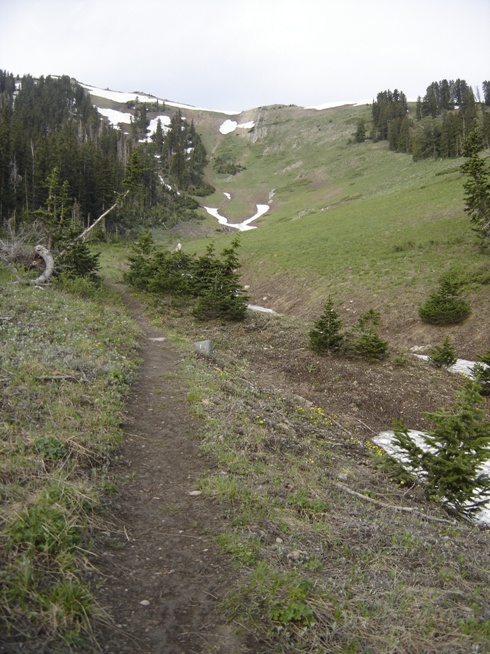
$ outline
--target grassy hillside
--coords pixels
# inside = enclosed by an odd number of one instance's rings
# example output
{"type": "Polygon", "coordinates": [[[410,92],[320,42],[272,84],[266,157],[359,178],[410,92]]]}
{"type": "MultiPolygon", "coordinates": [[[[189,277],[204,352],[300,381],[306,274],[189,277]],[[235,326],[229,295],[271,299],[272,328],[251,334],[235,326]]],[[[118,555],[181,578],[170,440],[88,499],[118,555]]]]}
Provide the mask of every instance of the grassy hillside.
{"type": "MultiPolygon", "coordinates": [[[[370,106],[348,106],[319,111],[283,106],[263,107],[237,117],[238,123],[255,120],[254,129],[238,129],[224,136],[218,132],[224,117],[214,116],[201,122],[199,115],[193,116],[211,157],[207,178],[216,188],[215,194],[204,199],[203,205],[216,207],[232,222],[239,222],[253,215],[256,203],[269,204],[271,210],[255,223],[259,228],[242,234],[243,277],[253,301],[283,312],[309,318],[316,317],[328,293],[332,295],[347,322],[367,308],[375,307],[383,314],[383,328],[398,346],[425,345],[439,338],[440,331],[421,326],[416,311],[437,284],[441,275],[452,268],[462,279],[474,312],[464,326],[449,331],[467,356],[490,345],[488,332],[481,328],[490,307],[487,283],[490,275],[489,255],[479,251],[464,208],[460,160],[429,160],[414,162],[409,155],[390,152],[386,143],[350,143],[359,117],[370,118],[370,106]],[[246,169],[235,175],[218,175],[212,165],[217,156],[229,156],[246,169]]],[[[190,240],[185,247],[201,252],[210,236],[228,237],[214,219],[206,215],[207,239],[190,240]]]]}

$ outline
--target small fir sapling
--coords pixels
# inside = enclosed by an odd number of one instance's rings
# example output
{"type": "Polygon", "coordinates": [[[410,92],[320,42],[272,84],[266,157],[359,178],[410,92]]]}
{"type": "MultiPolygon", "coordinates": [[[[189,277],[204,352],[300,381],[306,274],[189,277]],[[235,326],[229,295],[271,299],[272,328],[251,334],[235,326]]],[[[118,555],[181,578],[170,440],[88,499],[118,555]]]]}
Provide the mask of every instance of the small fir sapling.
{"type": "Polygon", "coordinates": [[[429,359],[435,366],[440,368],[445,367],[449,367],[453,365],[457,362],[457,354],[454,346],[450,338],[447,336],[441,344],[434,346],[430,352],[429,359]]]}
{"type": "Polygon", "coordinates": [[[424,414],[434,425],[424,437],[426,448],[419,447],[409,436],[407,427],[400,421],[395,424],[395,443],[406,453],[411,471],[419,477],[425,485],[428,496],[446,503],[458,512],[471,514],[490,500],[490,477],[481,471],[481,467],[490,457],[490,422],[484,420],[485,412],[479,407],[483,401],[478,383],[468,380],[456,394],[457,400],[451,411],[441,410],[424,414]]]}
{"type": "Polygon", "coordinates": [[[337,312],[334,308],[332,298],[329,296],[324,306],[324,309],[320,319],[314,322],[314,326],[309,333],[309,340],[311,349],[321,354],[328,353],[340,350],[344,343],[344,337],[341,333],[342,323],[337,312]]]}
{"type": "Polygon", "coordinates": [[[380,323],[381,318],[379,312],[371,309],[362,314],[359,318],[352,335],[351,336],[350,349],[356,354],[373,361],[382,359],[386,356],[388,349],[388,342],[381,338],[377,332],[376,328],[380,323]]]}
{"type": "Polygon", "coordinates": [[[465,320],[471,313],[471,307],[461,296],[460,283],[449,277],[440,280],[439,287],[419,309],[419,316],[425,323],[442,325],[449,324],[458,324],[465,320]]]}

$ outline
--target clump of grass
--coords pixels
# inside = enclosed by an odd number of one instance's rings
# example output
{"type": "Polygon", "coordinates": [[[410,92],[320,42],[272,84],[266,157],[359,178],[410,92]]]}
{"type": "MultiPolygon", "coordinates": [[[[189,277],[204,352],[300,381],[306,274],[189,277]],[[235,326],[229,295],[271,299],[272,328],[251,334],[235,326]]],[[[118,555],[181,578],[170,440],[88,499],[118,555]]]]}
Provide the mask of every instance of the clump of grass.
{"type": "Polygon", "coordinates": [[[2,491],[3,501],[0,534],[0,563],[2,579],[0,586],[0,641],[16,646],[42,644],[52,649],[77,646],[91,638],[91,626],[99,613],[84,572],[90,565],[90,543],[94,527],[100,523],[103,494],[103,465],[110,453],[120,442],[123,399],[135,365],[135,343],[137,330],[113,295],[100,284],[86,283],[82,280],[65,281],[42,292],[30,286],[13,283],[6,272],[2,280],[2,319],[0,323],[0,374],[2,419],[0,427],[2,491]]]}

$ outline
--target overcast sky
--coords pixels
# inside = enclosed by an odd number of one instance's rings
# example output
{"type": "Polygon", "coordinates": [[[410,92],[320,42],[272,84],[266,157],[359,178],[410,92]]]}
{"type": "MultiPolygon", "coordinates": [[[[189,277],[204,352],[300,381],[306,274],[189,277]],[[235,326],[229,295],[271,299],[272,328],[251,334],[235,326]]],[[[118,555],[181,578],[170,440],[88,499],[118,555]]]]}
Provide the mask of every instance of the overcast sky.
{"type": "Polygon", "coordinates": [[[475,88],[490,77],[490,0],[0,0],[0,69],[19,75],[68,75],[83,83],[119,91],[140,91],[173,101],[214,109],[239,110],[276,103],[310,106],[332,101],[371,99],[380,91],[398,88],[411,98],[423,95],[431,81],[462,78],[475,88]]]}

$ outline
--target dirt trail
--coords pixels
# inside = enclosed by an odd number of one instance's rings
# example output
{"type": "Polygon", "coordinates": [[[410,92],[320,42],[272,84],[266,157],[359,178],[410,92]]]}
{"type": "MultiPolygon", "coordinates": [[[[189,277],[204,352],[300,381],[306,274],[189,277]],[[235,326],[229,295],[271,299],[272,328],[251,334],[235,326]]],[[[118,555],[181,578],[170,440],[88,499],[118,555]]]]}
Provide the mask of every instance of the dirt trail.
{"type": "Polygon", "coordinates": [[[141,347],[142,368],[132,390],[127,409],[126,439],[116,473],[121,477],[112,509],[115,531],[106,533],[100,557],[99,570],[108,577],[97,599],[116,623],[100,631],[97,637],[103,652],[150,654],[234,653],[257,651],[237,635],[234,627],[227,625],[219,612],[219,601],[230,588],[238,573],[216,548],[213,537],[225,525],[226,519],[218,504],[191,493],[197,489],[197,480],[205,469],[214,464],[200,453],[195,435],[197,426],[187,407],[185,388],[179,373],[179,353],[164,338],[164,334],[150,324],[137,300],[129,296],[124,296],[130,310],[142,328],[141,347]]]}

